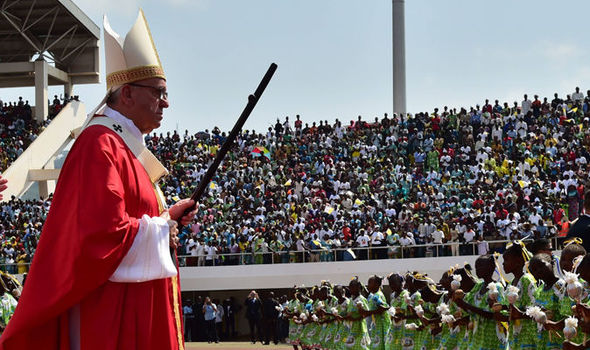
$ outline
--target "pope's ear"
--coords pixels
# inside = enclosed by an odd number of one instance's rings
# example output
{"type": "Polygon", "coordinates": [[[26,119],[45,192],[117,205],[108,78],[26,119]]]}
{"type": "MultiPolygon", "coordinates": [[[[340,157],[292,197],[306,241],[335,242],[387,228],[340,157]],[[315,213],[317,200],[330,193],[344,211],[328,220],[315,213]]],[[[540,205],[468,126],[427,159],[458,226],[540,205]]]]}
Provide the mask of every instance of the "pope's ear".
{"type": "Polygon", "coordinates": [[[128,85],[123,85],[120,89],[119,98],[121,102],[122,103],[127,105],[133,103],[132,94],[132,87],[128,85]]]}

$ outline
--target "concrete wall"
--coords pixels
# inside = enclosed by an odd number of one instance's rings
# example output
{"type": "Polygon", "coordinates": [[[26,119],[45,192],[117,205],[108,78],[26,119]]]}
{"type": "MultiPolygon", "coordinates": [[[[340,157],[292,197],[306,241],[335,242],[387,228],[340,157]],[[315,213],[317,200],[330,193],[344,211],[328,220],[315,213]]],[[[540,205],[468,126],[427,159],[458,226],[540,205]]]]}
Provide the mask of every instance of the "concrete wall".
{"type": "Polygon", "coordinates": [[[287,264],[223,266],[211,267],[182,267],[180,271],[182,291],[208,291],[231,290],[288,288],[303,284],[310,286],[318,284],[323,280],[329,280],[333,283],[347,284],[353,276],[358,276],[364,282],[373,274],[385,276],[392,272],[420,271],[427,274],[436,281],[451,266],[468,262],[473,266],[477,256],[460,256],[456,257],[422,258],[394,259],[344,262],[297,263],[287,264]]]}

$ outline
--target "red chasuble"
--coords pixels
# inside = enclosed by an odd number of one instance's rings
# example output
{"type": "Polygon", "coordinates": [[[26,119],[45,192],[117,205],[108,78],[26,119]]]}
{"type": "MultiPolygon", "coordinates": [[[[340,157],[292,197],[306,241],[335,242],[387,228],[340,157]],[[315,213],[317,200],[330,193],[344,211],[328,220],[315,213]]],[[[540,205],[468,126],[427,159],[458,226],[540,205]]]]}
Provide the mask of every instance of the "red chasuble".
{"type": "Polygon", "coordinates": [[[138,231],[140,218],[145,214],[151,217],[160,215],[159,208],[152,184],[145,170],[117,133],[103,126],[96,125],[87,128],[79,137],[72,148],[61,171],[54,197],[24,289],[14,315],[0,341],[0,349],[8,350],[45,349],[71,349],[70,334],[79,334],[80,348],[84,350],[129,349],[183,349],[179,284],[176,277],[139,283],[116,283],[108,280],[130,248],[138,231]]]}

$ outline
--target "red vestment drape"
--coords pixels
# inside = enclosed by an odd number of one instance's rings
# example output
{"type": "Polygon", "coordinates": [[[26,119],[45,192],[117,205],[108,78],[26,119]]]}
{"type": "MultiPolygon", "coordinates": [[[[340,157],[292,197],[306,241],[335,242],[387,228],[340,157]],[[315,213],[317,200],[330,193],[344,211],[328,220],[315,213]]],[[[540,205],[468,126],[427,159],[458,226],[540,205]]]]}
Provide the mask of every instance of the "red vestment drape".
{"type": "Polygon", "coordinates": [[[182,349],[180,290],[177,278],[160,279],[141,283],[115,283],[108,280],[131,246],[139,228],[139,220],[144,213],[151,217],[160,215],[156,197],[150,180],[142,165],[115,132],[103,126],[89,126],[75,142],[62,168],[49,214],[45,223],[25,286],[14,315],[0,340],[0,349],[10,350],[41,349],[69,349],[70,309],[78,304],[80,312],[80,344],[82,350],[129,349],[182,349]]]}

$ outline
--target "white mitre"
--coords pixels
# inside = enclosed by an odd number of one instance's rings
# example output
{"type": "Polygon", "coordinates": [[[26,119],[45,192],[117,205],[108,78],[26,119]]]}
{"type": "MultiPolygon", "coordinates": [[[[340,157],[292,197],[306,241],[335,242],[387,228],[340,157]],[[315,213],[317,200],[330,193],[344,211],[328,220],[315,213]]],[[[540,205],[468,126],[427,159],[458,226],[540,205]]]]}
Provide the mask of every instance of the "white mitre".
{"type": "Polygon", "coordinates": [[[124,39],[111,28],[106,15],[104,17],[104,32],[105,54],[106,73],[107,91],[111,92],[117,89],[121,85],[145,79],[154,78],[166,78],[144,14],[140,9],[136,22],[124,39]]]}
{"type": "MultiPolygon", "coordinates": [[[[103,22],[107,92],[105,96],[98,106],[89,114],[89,119],[104,106],[110,94],[126,83],[131,83],[145,79],[156,78],[166,79],[159,57],[158,53],[153,41],[149,27],[142,10],[140,9],[137,19],[133,26],[124,38],[122,37],[112,29],[105,14],[103,22]]],[[[89,120],[83,124],[85,126],[89,120]]]]}

